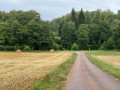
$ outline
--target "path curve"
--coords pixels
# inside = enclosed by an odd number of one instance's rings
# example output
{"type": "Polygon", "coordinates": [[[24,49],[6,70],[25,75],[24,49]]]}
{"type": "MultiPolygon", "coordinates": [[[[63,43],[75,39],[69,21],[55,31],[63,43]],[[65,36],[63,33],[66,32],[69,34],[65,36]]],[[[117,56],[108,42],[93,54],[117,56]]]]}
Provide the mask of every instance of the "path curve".
{"type": "Polygon", "coordinates": [[[84,52],[77,52],[78,55],[76,60],[74,64],[71,69],[70,74],[69,72],[66,86],[66,88],[64,89],[69,90],[120,90],[120,82],[112,76],[108,74],[89,61],[87,57],[86,57],[84,52]]]}

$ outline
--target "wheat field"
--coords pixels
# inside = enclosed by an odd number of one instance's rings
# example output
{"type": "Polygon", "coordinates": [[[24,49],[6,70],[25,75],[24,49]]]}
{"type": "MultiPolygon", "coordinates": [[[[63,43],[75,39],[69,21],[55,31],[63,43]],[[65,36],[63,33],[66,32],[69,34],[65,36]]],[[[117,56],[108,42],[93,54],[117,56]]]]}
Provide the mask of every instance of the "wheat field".
{"type": "Polygon", "coordinates": [[[120,70],[120,56],[107,55],[92,55],[93,57],[98,59],[108,64],[113,65],[119,68],[120,70]]]}
{"type": "Polygon", "coordinates": [[[36,81],[41,79],[41,78],[45,77],[46,74],[50,72],[57,67],[63,63],[70,57],[72,56],[72,53],[65,52],[53,53],[18,53],[12,52],[14,53],[0,53],[0,90],[28,90],[36,81]]]}

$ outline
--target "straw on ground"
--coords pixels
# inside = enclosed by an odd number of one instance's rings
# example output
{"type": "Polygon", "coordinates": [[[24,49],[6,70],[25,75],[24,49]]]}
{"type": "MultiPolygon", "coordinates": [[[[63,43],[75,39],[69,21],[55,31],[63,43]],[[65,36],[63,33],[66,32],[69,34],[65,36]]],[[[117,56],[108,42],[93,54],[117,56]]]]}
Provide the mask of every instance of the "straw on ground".
{"type": "Polygon", "coordinates": [[[38,80],[45,76],[46,74],[54,69],[66,61],[72,54],[72,53],[63,52],[59,53],[25,53],[21,52],[23,53],[0,53],[0,89],[5,90],[9,89],[10,90],[25,90],[29,88],[38,80]]]}

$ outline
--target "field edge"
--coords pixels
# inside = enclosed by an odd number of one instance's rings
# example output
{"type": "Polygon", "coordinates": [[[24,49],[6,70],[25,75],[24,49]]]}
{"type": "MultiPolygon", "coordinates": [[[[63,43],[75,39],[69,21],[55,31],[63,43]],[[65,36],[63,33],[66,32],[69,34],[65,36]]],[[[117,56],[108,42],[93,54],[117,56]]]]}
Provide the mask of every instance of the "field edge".
{"type": "Polygon", "coordinates": [[[90,53],[86,53],[87,58],[94,64],[100,68],[104,71],[111,75],[112,75],[116,78],[120,80],[120,70],[114,66],[101,61],[102,60],[99,60],[91,56],[94,54],[90,53]]]}
{"type": "Polygon", "coordinates": [[[67,80],[67,76],[73,64],[76,59],[77,55],[76,53],[73,53],[72,57],[71,57],[65,62],[57,68],[48,74],[47,73],[46,77],[36,82],[33,86],[33,87],[30,88],[30,90],[59,90],[57,89],[62,90],[63,90],[65,86],[67,80]]]}

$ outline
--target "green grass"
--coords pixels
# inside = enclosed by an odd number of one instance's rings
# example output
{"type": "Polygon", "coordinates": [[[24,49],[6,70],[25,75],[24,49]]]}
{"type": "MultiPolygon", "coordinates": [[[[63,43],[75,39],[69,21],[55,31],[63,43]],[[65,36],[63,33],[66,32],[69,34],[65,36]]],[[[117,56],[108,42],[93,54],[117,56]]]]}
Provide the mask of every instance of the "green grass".
{"type": "Polygon", "coordinates": [[[111,50],[109,51],[99,50],[95,50],[93,51],[92,51],[88,54],[97,55],[115,55],[113,56],[119,55],[120,57],[120,52],[118,51],[111,50]]]}
{"type": "Polygon", "coordinates": [[[86,53],[87,56],[89,60],[95,64],[103,70],[112,75],[120,80],[120,68],[115,67],[117,66],[111,65],[95,58],[90,55],[115,55],[113,56],[119,55],[120,57],[120,52],[114,51],[92,51],[94,52],[90,52],[86,53]]]}
{"type": "Polygon", "coordinates": [[[73,57],[71,57],[64,63],[53,71],[51,73],[47,74],[48,75],[44,78],[36,82],[32,88],[29,89],[32,90],[63,90],[64,89],[67,78],[67,75],[70,70],[72,65],[76,59],[77,55],[77,54],[74,53],[72,56],[73,57]]]}

